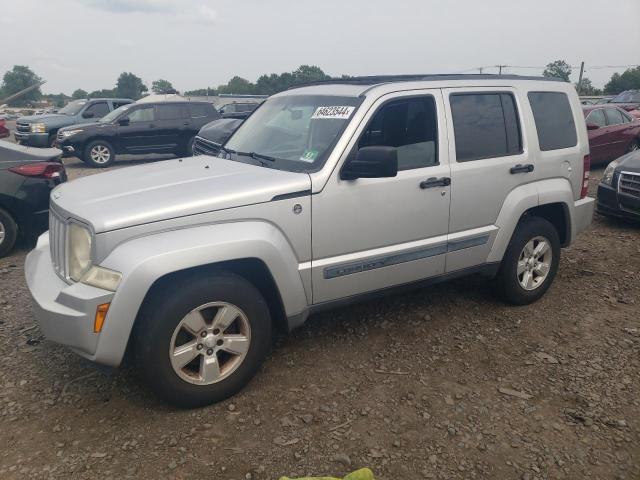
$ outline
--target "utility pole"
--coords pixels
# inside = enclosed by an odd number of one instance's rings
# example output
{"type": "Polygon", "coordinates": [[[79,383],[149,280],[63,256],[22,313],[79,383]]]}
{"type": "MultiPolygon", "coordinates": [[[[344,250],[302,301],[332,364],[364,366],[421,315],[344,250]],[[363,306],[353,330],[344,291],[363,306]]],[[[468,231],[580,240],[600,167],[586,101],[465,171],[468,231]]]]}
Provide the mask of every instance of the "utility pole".
{"type": "Polygon", "coordinates": [[[581,62],[580,72],[579,77],[577,88],[577,92],[579,96],[581,93],[582,82],[583,76],[584,66],[584,62],[581,62]]]}
{"type": "Polygon", "coordinates": [[[503,66],[505,68],[509,66],[507,65],[497,65],[495,66],[499,69],[499,73],[497,74],[501,75],[502,73],[503,66]]]}
{"type": "Polygon", "coordinates": [[[482,74],[483,72],[483,68],[485,67],[479,67],[479,73],[482,74]]]}

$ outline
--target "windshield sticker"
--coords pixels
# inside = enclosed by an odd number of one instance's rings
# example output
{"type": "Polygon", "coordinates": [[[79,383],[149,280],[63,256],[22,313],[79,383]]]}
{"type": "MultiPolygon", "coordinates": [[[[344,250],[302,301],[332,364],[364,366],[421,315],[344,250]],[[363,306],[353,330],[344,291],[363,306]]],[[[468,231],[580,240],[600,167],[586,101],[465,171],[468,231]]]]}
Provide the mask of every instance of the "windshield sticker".
{"type": "Polygon", "coordinates": [[[300,158],[299,160],[311,163],[315,161],[317,157],[319,152],[315,150],[305,150],[303,154],[300,158]]]}
{"type": "Polygon", "coordinates": [[[318,107],[311,118],[314,119],[348,119],[355,108],[354,106],[322,106],[318,107]]]}

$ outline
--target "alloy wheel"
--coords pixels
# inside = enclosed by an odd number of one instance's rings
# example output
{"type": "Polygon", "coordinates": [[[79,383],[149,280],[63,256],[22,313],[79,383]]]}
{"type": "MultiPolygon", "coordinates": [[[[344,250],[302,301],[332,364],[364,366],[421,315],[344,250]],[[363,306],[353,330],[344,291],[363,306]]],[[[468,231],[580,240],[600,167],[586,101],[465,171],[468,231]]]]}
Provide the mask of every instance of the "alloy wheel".
{"type": "Polygon", "coordinates": [[[633,141],[629,147],[629,152],[631,152],[636,151],[640,149],[640,140],[635,140],[634,143],[633,141]]]}
{"type": "Polygon", "coordinates": [[[110,150],[106,146],[102,145],[95,145],[90,152],[91,159],[96,163],[101,164],[107,163],[110,159],[111,155],[110,150]]]}
{"type": "Polygon", "coordinates": [[[6,230],[4,225],[1,221],[0,224],[0,245],[4,242],[6,235],[6,230]]]}
{"type": "Polygon", "coordinates": [[[219,382],[232,374],[243,362],[249,349],[251,338],[251,328],[246,314],[237,306],[224,302],[215,302],[202,305],[189,312],[178,324],[172,336],[168,353],[173,370],[184,381],[199,385],[209,385],[219,382]]]}
{"type": "Polygon", "coordinates": [[[519,256],[517,267],[517,278],[522,288],[529,291],[534,290],[541,286],[547,278],[551,269],[552,257],[552,251],[549,240],[542,236],[536,236],[528,242],[525,245],[519,256]]]}

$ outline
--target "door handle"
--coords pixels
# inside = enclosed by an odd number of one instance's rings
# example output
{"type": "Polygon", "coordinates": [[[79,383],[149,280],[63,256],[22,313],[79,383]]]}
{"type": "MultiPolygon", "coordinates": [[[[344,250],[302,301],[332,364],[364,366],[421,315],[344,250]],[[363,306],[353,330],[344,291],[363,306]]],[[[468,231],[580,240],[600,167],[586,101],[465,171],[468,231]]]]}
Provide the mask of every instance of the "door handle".
{"type": "Polygon", "coordinates": [[[525,173],[529,173],[534,171],[534,165],[532,164],[518,164],[513,167],[510,168],[510,173],[512,174],[525,173]]]}
{"type": "Polygon", "coordinates": [[[425,189],[430,188],[442,186],[449,186],[451,183],[451,179],[448,177],[442,177],[440,178],[434,177],[429,178],[429,179],[422,181],[419,185],[421,189],[425,189]]]}

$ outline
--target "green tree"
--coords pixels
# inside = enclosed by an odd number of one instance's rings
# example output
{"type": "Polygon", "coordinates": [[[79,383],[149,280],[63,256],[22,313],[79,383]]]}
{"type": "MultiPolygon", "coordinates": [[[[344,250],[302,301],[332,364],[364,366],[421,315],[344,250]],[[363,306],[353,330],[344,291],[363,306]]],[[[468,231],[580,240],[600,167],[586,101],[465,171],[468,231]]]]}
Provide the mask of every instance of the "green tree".
{"type": "Polygon", "coordinates": [[[76,89],[72,94],[72,98],[75,99],[84,99],[88,98],[88,92],[82,89],[76,89]]]}
{"type": "Polygon", "coordinates": [[[608,83],[603,87],[606,94],[617,94],[623,91],[633,89],[640,89],[640,66],[628,69],[621,74],[614,73],[608,83]]]}
{"type": "Polygon", "coordinates": [[[43,95],[43,98],[52,103],[54,106],[59,108],[64,106],[72,99],[64,93],[60,93],[58,94],[51,94],[43,95]]]}
{"type": "Polygon", "coordinates": [[[153,81],[151,89],[154,93],[159,94],[173,94],[177,93],[177,92],[169,81],[162,79],[158,79],[160,80],[153,81]]]}
{"type": "Polygon", "coordinates": [[[234,76],[226,85],[221,85],[217,88],[218,93],[229,94],[253,94],[255,91],[255,85],[249,81],[243,78],[238,76],[234,76]]]}
{"type": "Polygon", "coordinates": [[[119,96],[119,94],[113,89],[100,89],[102,90],[97,90],[92,92],[88,94],[88,98],[111,98],[119,96]]]}
{"type": "Polygon", "coordinates": [[[581,85],[579,91],[578,88],[579,86],[576,82],[575,86],[579,94],[587,96],[593,96],[602,95],[602,90],[594,87],[591,81],[588,77],[583,77],[581,85]]]}
{"type": "Polygon", "coordinates": [[[123,72],[118,78],[115,92],[117,96],[124,98],[129,98],[135,100],[140,99],[144,93],[148,91],[147,87],[139,77],[132,73],[128,72],[123,72]]]}
{"type": "MultiPolygon", "coordinates": [[[[24,89],[42,81],[42,79],[37,75],[27,66],[15,65],[12,70],[6,72],[3,77],[3,82],[0,91],[0,98],[6,98],[24,89]]],[[[10,102],[10,106],[25,106],[42,98],[42,93],[39,87],[21,96],[10,102]]]]}
{"type": "Polygon", "coordinates": [[[186,96],[213,96],[217,94],[216,90],[212,88],[208,87],[206,88],[202,88],[188,91],[184,92],[185,97],[186,96]]]}
{"type": "Polygon", "coordinates": [[[543,76],[548,77],[552,77],[561,79],[567,82],[571,81],[569,80],[572,70],[569,64],[563,60],[556,60],[556,61],[549,63],[546,67],[543,73],[543,76]]]}
{"type": "Polygon", "coordinates": [[[293,73],[296,83],[305,83],[326,80],[330,78],[330,76],[326,75],[321,68],[316,66],[304,65],[300,65],[293,73]]]}

